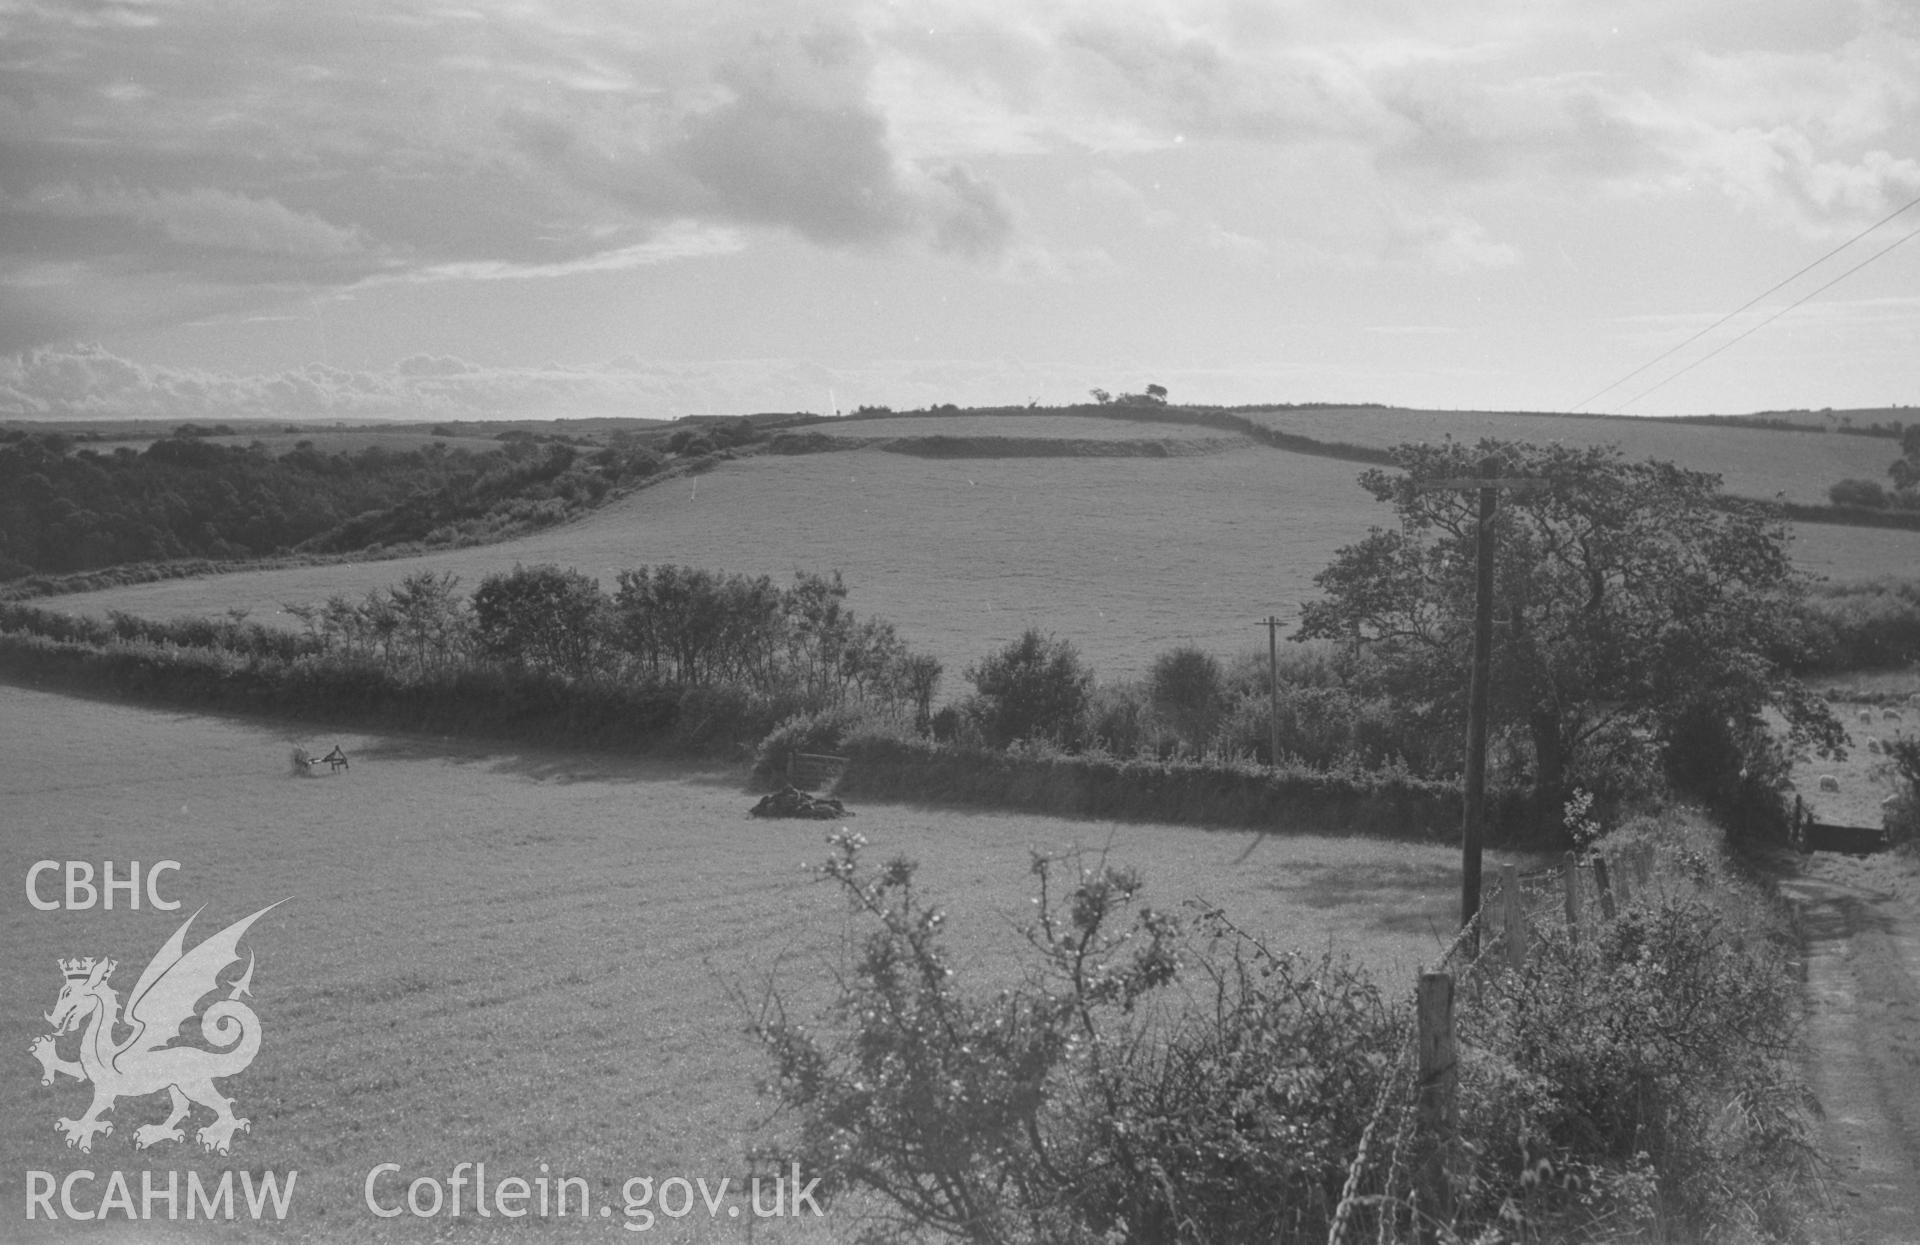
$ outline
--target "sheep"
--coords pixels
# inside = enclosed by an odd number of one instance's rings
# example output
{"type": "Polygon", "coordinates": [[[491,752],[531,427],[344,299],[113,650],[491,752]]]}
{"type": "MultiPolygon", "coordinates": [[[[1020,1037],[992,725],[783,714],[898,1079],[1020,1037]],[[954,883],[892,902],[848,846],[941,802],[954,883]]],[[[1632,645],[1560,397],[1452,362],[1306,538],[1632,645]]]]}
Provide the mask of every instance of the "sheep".
{"type": "Polygon", "coordinates": [[[1834,775],[1827,774],[1819,776],[1818,785],[1820,791],[1838,793],[1840,789],[1839,779],[1834,775]]]}
{"type": "Polygon", "coordinates": [[[1862,724],[1871,724],[1873,720],[1871,710],[1867,709],[1860,709],[1857,714],[1858,721],[1862,724]]]}
{"type": "Polygon", "coordinates": [[[1881,754],[1883,750],[1880,739],[1871,737],[1867,739],[1866,747],[1869,752],[1875,754],[1881,754]]]}
{"type": "Polygon", "coordinates": [[[1883,720],[1896,722],[1904,720],[1900,712],[1894,709],[1889,708],[1883,710],[1882,716],[1883,720]]]}

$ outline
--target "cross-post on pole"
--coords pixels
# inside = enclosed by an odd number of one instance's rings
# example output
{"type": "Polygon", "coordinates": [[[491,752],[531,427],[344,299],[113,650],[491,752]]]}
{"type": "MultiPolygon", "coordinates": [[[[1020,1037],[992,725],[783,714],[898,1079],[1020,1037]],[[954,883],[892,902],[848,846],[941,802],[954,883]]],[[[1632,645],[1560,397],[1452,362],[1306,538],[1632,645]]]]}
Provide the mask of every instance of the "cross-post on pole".
{"type": "MultiPolygon", "coordinates": [[[[1478,493],[1475,538],[1476,591],[1474,628],[1469,682],[1466,766],[1462,836],[1462,927],[1472,922],[1480,909],[1493,613],[1496,514],[1499,492],[1531,492],[1545,487],[1545,480],[1501,476],[1499,458],[1490,455],[1480,461],[1478,477],[1442,479],[1415,484],[1417,492],[1474,491],[1478,493]]],[[[1469,942],[1477,947],[1477,934],[1469,942]]]]}

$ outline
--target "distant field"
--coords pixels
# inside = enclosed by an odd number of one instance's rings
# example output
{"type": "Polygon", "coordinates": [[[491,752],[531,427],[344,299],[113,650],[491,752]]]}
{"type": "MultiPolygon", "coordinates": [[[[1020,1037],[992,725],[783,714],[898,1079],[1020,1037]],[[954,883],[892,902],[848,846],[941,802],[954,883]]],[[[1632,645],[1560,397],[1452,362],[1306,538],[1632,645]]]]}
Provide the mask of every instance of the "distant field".
{"type": "MultiPolygon", "coordinates": [[[[737,1176],[764,1110],[751,1088],[764,1069],[728,988],[756,990],[765,973],[808,1012],[824,998],[827,966],[848,929],[838,897],[803,880],[799,865],[823,858],[826,823],[758,823],[730,772],[374,735],[305,736],[259,723],[142,710],[0,687],[0,718],[22,727],[0,735],[0,790],[9,810],[0,845],[0,935],[11,950],[0,967],[0,1042],[14,1064],[0,1085],[0,1196],[18,1221],[25,1170],[298,1169],[292,1239],[338,1241],[444,1238],[446,1221],[375,1221],[360,1203],[365,1172],[380,1161],[444,1180],[457,1161],[487,1162],[490,1175],[585,1175],[596,1204],[613,1203],[628,1175],[737,1176]],[[225,1086],[253,1125],[224,1160],[177,1143],[135,1152],[132,1128],[164,1114],[162,1100],[126,1100],[91,1157],[62,1148],[51,1122],[84,1108],[84,1089],[68,1079],[43,1088],[25,1053],[61,985],[56,957],[111,954],[123,992],[183,918],[204,904],[188,945],[281,898],[241,946],[257,956],[252,993],[265,1036],[257,1061],[225,1086]],[[33,911],[20,883],[38,859],[181,861],[162,889],[181,911],[33,911]],[[288,777],[287,752],[298,741],[318,751],[342,743],[353,768],[321,778],[288,777]]],[[[1029,908],[1028,850],[1086,849],[1141,868],[1156,906],[1203,898],[1277,946],[1350,952],[1398,991],[1437,950],[1454,917],[1456,855],[1448,848],[861,805],[854,820],[876,862],[900,852],[920,859],[924,888],[949,908],[960,968],[988,983],[1010,981],[1029,908]]],[[[656,1234],[665,1240],[746,1240],[741,1224],[708,1231],[702,1210],[656,1234]]],[[[853,1233],[831,1216],[808,1233],[757,1234],[757,1240],[844,1241],[853,1233]]],[[[459,1239],[520,1237],[513,1222],[468,1220],[459,1239]]],[[[610,1241],[602,1221],[547,1226],[610,1241]]]]}
{"type": "Polygon", "coordinates": [[[1471,443],[1484,437],[1578,444],[1619,443],[1628,459],[1660,458],[1692,469],[1719,473],[1728,492],[1770,499],[1777,494],[1801,504],[1827,504],[1827,487],[1845,477],[1887,481],[1887,467],[1898,455],[1895,441],[1861,436],[1792,432],[1680,423],[1657,419],[1601,419],[1532,414],[1384,409],[1307,409],[1248,413],[1257,422],[1284,432],[1381,448],[1408,441],[1454,439],[1471,443]]]}
{"type": "MultiPolygon", "coordinates": [[[[320,453],[354,453],[375,446],[399,452],[410,451],[434,444],[480,452],[502,448],[502,443],[492,437],[472,436],[441,437],[422,431],[383,431],[376,429],[355,428],[351,429],[303,431],[296,433],[265,431],[224,436],[209,436],[201,439],[220,445],[246,447],[258,441],[274,454],[286,453],[307,440],[320,453]]],[[[117,447],[144,451],[157,437],[149,435],[108,441],[85,443],[79,447],[110,455],[117,447]]]]}
{"type": "MultiPolygon", "coordinates": [[[[1885,756],[1871,751],[1869,741],[1887,742],[1920,735],[1920,703],[1892,705],[1858,703],[1844,700],[1833,703],[1833,710],[1849,731],[1851,742],[1846,760],[1807,758],[1794,766],[1794,785],[1819,820],[1846,825],[1881,825],[1882,817],[1881,801],[1895,790],[1893,769],[1885,756]],[[1833,776],[1841,789],[1837,792],[1820,791],[1818,779],[1823,775],[1833,776]],[[1860,721],[1862,712],[1871,720],[1860,721]],[[1888,712],[1900,715],[1889,719],[1888,712]]],[[[1877,681],[1887,689],[1909,694],[1920,693],[1920,672],[1881,675],[1877,681]]]]}
{"type": "MultiPolygon", "coordinates": [[[[1263,617],[1292,618],[1336,550],[1392,516],[1356,486],[1357,464],[1253,447],[1196,458],[927,460],[869,451],[797,457],[749,457],[639,491],[576,523],[502,543],[398,560],[297,568],[144,584],[49,601],[62,609],[169,616],[249,609],[254,619],[294,625],[281,606],[372,591],[421,568],[454,571],[469,591],[490,571],[547,561],[577,568],[610,585],[620,568],[676,562],[788,578],[795,569],[843,571],[855,611],[892,620],[913,646],[947,663],[946,694],[961,688],[963,668],[1033,624],[1074,641],[1104,679],[1141,674],[1160,651],[1188,641],[1224,655],[1264,646],[1263,617]]],[[[1920,562],[1920,532],[1800,525],[1795,556],[1810,571],[1839,579],[1910,573],[1920,562]]]]}
{"type": "Polygon", "coordinates": [[[1099,440],[1221,440],[1221,430],[1193,425],[1098,418],[1091,416],[1022,413],[1002,415],[948,415],[899,418],[871,418],[832,420],[804,425],[803,431],[864,438],[875,437],[977,436],[1099,440]]]}
{"type": "Polygon", "coordinates": [[[469,589],[488,571],[547,561],[578,567],[609,585],[620,568],[670,562],[787,577],[796,569],[844,571],[857,612],[892,619],[912,645],[948,663],[947,689],[959,688],[961,668],[1035,624],[1073,640],[1107,678],[1143,671],[1157,652],[1187,640],[1226,652],[1265,644],[1261,617],[1290,612],[1335,551],[1387,517],[1354,483],[1352,465],[1253,448],[1201,458],[927,460],[868,451],[794,458],[754,457],[637,492],[580,522],[500,544],[396,561],[303,568],[140,585],[51,602],[69,608],[169,615],[251,608],[259,621],[275,617],[281,605],[386,586],[419,566],[454,570],[469,589]]]}

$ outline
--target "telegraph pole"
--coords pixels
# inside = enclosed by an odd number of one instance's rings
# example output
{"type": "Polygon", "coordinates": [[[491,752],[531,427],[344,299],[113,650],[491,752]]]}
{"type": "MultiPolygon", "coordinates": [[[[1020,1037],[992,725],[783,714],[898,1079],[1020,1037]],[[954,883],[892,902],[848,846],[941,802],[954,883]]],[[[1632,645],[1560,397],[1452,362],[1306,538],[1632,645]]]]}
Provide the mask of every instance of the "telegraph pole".
{"type": "Polygon", "coordinates": [[[1415,484],[1416,492],[1471,491],[1478,492],[1475,538],[1475,615],[1469,680],[1466,764],[1462,838],[1462,927],[1472,922],[1480,909],[1493,620],[1495,541],[1495,522],[1499,492],[1532,492],[1546,487],[1544,480],[1501,476],[1499,458],[1490,455],[1481,460],[1479,477],[1443,479],[1415,484]]]}
{"type": "Polygon", "coordinates": [[[1277,657],[1277,630],[1281,621],[1271,614],[1265,621],[1269,634],[1270,682],[1270,766],[1277,767],[1279,763],[1279,695],[1277,657]]]}

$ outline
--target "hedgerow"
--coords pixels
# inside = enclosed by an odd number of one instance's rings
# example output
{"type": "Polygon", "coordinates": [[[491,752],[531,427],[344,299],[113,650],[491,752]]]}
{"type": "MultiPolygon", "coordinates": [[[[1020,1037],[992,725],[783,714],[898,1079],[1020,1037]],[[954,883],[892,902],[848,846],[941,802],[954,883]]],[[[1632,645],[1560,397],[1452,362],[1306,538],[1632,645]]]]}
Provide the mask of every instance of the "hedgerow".
{"type": "Polygon", "coordinates": [[[770,1062],[764,1089],[786,1131],[757,1158],[819,1178],[823,1201],[868,1208],[861,1240],[922,1240],[927,1232],[978,1244],[1114,1242],[1657,1242],[1805,1240],[1819,1179],[1794,1049],[1795,996],[1777,921],[1764,902],[1732,879],[1701,823],[1679,819],[1660,826],[1662,884],[1577,936],[1546,919],[1537,951],[1517,970],[1499,971],[1490,957],[1458,965],[1459,1091],[1452,1134],[1421,1130],[1410,997],[1336,957],[1272,949],[1204,906],[1182,917],[1144,905],[1144,879],[1122,867],[1035,855],[1036,917],[1023,932],[1030,954],[1020,985],[995,989],[972,984],[943,947],[944,912],[924,895],[913,862],[866,863],[863,838],[842,830],[817,874],[843,896],[858,927],[824,1013],[797,1017],[774,988],[762,991],[747,1020],[770,1062]]]}

